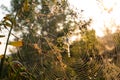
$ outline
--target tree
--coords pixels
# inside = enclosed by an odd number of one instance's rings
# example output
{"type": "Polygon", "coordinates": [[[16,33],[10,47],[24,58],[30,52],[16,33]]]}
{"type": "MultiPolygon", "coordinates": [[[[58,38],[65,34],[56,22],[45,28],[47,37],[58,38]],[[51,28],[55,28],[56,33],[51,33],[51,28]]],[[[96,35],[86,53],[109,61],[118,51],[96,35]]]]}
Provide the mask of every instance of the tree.
{"type": "MultiPolygon", "coordinates": [[[[26,13],[24,10],[25,7],[24,6],[26,2],[22,1],[18,3],[23,3],[20,5],[23,5],[22,9],[20,9],[22,12],[19,14],[18,19],[19,23],[18,26],[20,27],[18,28],[22,27],[21,29],[26,27],[28,29],[24,32],[23,32],[22,36],[24,44],[20,49],[18,49],[17,55],[19,55],[18,59],[22,62],[29,71],[37,77],[37,78],[41,76],[41,79],[58,79],[56,78],[65,79],[72,79],[76,77],[75,73],[76,74],[79,74],[70,66],[74,66],[67,63],[72,63],[69,58],[66,60],[68,56],[66,55],[67,53],[66,49],[63,47],[65,46],[64,43],[63,38],[65,38],[69,36],[71,30],[73,33],[77,26],[81,26],[78,28],[81,30],[83,39],[88,40],[84,42],[86,43],[85,47],[81,47],[86,51],[80,51],[84,54],[82,55],[86,55],[86,52],[88,47],[86,46],[90,46],[90,50],[88,52],[94,48],[94,46],[90,41],[89,43],[89,38],[90,38],[95,35],[95,33],[91,34],[92,36],[87,35],[91,33],[92,32],[87,31],[87,25],[89,25],[91,20],[87,22],[84,23],[84,21],[79,24],[77,24],[72,27],[71,28],[71,24],[76,22],[74,19],[76,15],[74,14],[72,10],[70,10],[66,4],[66,1],[56,2],[41,0],[41,2],[36,2],[29,1],[28,4],[32,6],[29,7],[30,11],[29,9],[26,13]],[[41,4],[41,8],[38,12],[34,11],[37,5],[41,4]],[[63,29],[59,31],[60,26],[57,24],[63,25],[63,29]],[[37,33],[39,30],[40,34],[37,33]],[[34,6],[32,5],[34,2],[34,6]],[[23,25],[21,26],[19,26],[19,25],[23,25]],[[87,44],[90,43],[89,45],[87,44]],[[53,12],[52,10],[53,8],[53,12]],[[57,30],[58,28],[58,32],[57,30]],[[32,54],[32,58],[31,56],[32,54]]],[[[81,57],[72,57],[70,58],[78,60],[80,58],[81,60],[81,57]]],[[[74,55],[78,56],[78,52],[73,52],[73,56],[74,55]]],[[[87,53],[87,55],[91,55],[93,56],[97,54],[92,54],[87,53]]],[[[17,6],[14,6],[14,7],[15,9],[12,11],[17,10],[15,7],[17,6]]],[[[78,61],[76,61],[77,64],[78,61]]],[[[86,75],[87,76],[89,77],[90,76],[86,75]]],[[[88,78],[87,78],[85,79],[90,79],[88,78]]]]}
{"type": "MultiPolygon", "coordinates": [[[[112,65],[104,61],[106,60],[103,55],[99,54],[100,52],[99,46],[100,46],[94,30],[89,30],[88,27],[91,23],[92,21],[91,19],[87,21],[81,19],[78,23],[76,20],[77,16],[75,12],[69,8],[69,6],[67,0],[13,0],[11,1],[12,7],[12,13],[9,15],[5,15],[7,16],[3,18],[9,21],[12,23],[14,23],[14,27],[6,21],[1,22],[7,30],[8,26],[16,32],[16,34],[20,33],[20,36],[13,34],[15,37],[14,41],[9,42],[8,44],[17,47],[16,52],[12,51],[12,53],[8,59],[6,61],[5,67],[6,65],[8,70],[5,74],[6,75],[4,79],[9,79],[20,80],[24,79],[31,80],[38,80],[36,79],[45,80],[91,80],[102,80],[109,79],[113,76],[111,72],[109,77],[108,74],[107,72],[109,69],[106,64],[112,65]],[[77,35],[80,34],[81,38],[80,40],[71,42],[70,40],[71,36],[75,35],[79,36],[77,35]],[[78,30],[77,34],[76,30],[78,30]]],[[[115,66],[117,70],[118,67],[115,66]]],[[[117,76],[116,73],[115,76],[117,76]]],[[[113,65],[112,68],[114,67],[113,65]]]]}
{"type": "Polygon", "coordinates": [[[14,60],[15,58],[18,60],[27,68],[29,72],[33,74],[37,79],[39,78],[44,80],[45,79],[65,79],[69,79],[69,75],[68,77],[65,70],[66,66],[62,60],[62,54],[61,56],[62,50],[59,48],[63,47],[59,45],[63,45],[63,42],[61,43],[58,42],[58,38],[66,37],[65,36],[68,32],[70,23],[73,23],[71,22],[65,23],[66,19],[66,16],[71,14],[73,13],[72,10],[69,9],[67,5],[67,2],[63,0],[57,2],[53,0],[54,1],[41,0],[40,2],[38,1],[19,1],[13,0],[13,11],[18,12],[18,20],[17,18],[18,23],[16,24],[17,26],[13,29],[16,31],[20,31],[22,32],[21,38],[23,39],[23,46],[20,48],[18,50],[16,54],[13,54],[14,60]],[[58,24],[62,25],[63,29],[64,30],[56,31],[59,30],[60,26],[58,24]],[[21,8],[17,9],[19,7],[15,5],[23,5],[21,8]],[[21,31],[22,29],[24,31],[21,31]],[[28,5],[29,7],[26,6],[28,5]],[[40,6],[40,10],[39,8],[40,6]],[[30,5],[32,6],[29,6],[30,5]],[[27,8],[29,9],[26,9],[27,8]]]}

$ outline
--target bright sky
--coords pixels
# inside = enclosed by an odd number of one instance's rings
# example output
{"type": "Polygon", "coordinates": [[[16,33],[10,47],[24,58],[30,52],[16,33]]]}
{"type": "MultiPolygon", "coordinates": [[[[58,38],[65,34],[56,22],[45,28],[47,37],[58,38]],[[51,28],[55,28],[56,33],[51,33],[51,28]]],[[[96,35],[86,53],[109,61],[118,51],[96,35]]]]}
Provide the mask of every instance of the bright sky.
{"type": "MultiPolygon", "coordinates": [[[[105,28],[109,28],[113,34],[113,31],[114,33],[116,29],[120,24],[120,0],[68,0],[72,6],[72,8],[76,8],[79,9],[75,11],[80,12],[82,10],[84,10],[82,14],[83,14],[83,17],[87,19],[92,18],[93,22],[91,26],[91,28],[95,29],[96,31],[97,36],[102,37],[104,36],[104,32],[105,28]]],[[[4,4],[6,7],[10,8],[10,0],[0,0],[0,5],[4,4]]],[[[4,50],[4,45],[6,37],[5,39],[0,39],[0,41],[4,42],[2,43],[4,44],[0,45],[0,55],[4,50]]],[[[0,19],[1,21],[2,17],[7,13],[5,12],[4,11],[0,9],[0,19]]],[[[75,39],[74,36],[73,39],[75,39]]],[[[1,32],[0,34],[2,34],[1,32]]]]}
{"type": "MultiPolygon", "coordinates": [[[[7,12],[1,9],[1,5],[3,5],[7,7],[9,10],[10,8],[10,0],[0,0],[0,21],[1,21],[3,17],[7,14],[7,12]]],[[[7,37],[7,36],[3,38],[0,38],[0,43],[1,41],[0,48],[0,54],[3,54],[4,52],[5,45],[7,37]]],[[[0,31],[0,35],[7,35],[8,33],[8,31],[4,30],[2,31],[0,31]]],[[[9,49],[8,48],[7,53],[9,53],[9,49]]],[[[9,46],[9,48],[10,48],[10,47],[9,46]]]]}
{"type": "Polygon", "coordinates": [[[1,8],[2,5],[6,6],[9,10],[10,8],[10,0],[0,0],[0,21],[2,19],[5,14],[7,14],[7,12],[3,11],[1,8]]]}
{"type": "Polygon", "coordinates": [[[106,28],[110,29],[112,33],[114,33],[116,29],[116,26],[117,28],[120,24],[120,0],[69,0],[71,5],[75,6],[73,7],[79,9],[76,11],[80,12],[80,10],[84,10],[84,12],[83,13],[86,19],[91,18],[93,19],[93,24],[92,22],[91,28],[95,29],[96,31],[97,36],[102,37],[104,36],[104,32],[105,28],[106,28]]]}

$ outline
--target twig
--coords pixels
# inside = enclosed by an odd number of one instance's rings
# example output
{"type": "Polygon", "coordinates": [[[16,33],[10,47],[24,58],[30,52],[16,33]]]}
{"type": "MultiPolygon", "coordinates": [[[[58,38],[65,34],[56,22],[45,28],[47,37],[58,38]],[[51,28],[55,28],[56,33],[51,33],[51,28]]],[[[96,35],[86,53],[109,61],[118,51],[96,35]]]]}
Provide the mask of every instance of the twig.
{"type": "MultiPolygon", "coordinates": [[[[19,39],[19,37],[18,37],[14,34],[11,32],[11,36],[12,34],[15,38],[19,39]]],[[[10,31],[7,27],[6,30],[10,31]]]]}

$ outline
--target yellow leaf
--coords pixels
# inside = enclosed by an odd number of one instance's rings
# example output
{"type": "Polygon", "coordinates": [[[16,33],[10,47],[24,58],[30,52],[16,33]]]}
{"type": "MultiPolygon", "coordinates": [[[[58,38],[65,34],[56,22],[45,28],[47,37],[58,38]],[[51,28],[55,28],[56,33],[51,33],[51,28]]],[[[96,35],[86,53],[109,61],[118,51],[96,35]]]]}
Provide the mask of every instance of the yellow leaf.
{"type": "Polygon", "coordinates": [[[55,3],[58,1],[55,0],[51,0],[55,3]]]}
{"type": "Polygon", "coordinates": [[[12,15],[8,14],[3,18],[6,20],[10,20],[10,16],[12,15]]]}
{"type": "Polygon", "coordinates": [[[0,55],[0,59],[2,59],[4,55],[0,55]]]}
{"type": "Polygon", "coordinates": [[[39,48],[38,44],[34,43],[36,44],[33,44],[33,47],[37,50],[38,50],[39,53],[43,52],[42,51],[40,47],[39,48]]]}
{"type": "Polygon", "coordinates": [[[27,10],[28,12],[29,8],[28,0],[25,0],[24,5],[23,7],[26,12],[27,10]]]}
{"type": "Polygon", "coordinates": [[[16,41],[12,42],[9,42],[9,45],[16,46],[14,47],[19,47],[23,46],[23,41],[16,41]]]}

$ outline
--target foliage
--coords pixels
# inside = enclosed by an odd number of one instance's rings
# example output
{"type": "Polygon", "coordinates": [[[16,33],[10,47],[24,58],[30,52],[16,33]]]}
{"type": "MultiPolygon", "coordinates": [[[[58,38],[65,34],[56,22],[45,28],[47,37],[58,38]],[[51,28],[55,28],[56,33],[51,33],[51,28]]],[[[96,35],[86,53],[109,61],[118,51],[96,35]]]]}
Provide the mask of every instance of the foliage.
{"type": "MultiPolygon", "coordinates": [[[[5,16],[1,22],[0,25],[9,31],[8,37],[4,54],[3,56],[0,56],[1,60],[1,65],[3,68],[1,73],[2,73],[1,79],[8,80],[8,79],[13,80],[67,80],[106,80],[119,79],[119,67],[115,65],[112,65],[104,55],[105,54],[100,54],[100,49],[101,45],[99,45],[100,43],[95,34],[95,30],[89,30],[88,27],[91,24],[92,20],[90,19],[87,21],[81,19],[78,23],[76,20],[77,16],[75,12],[69,8],[69,6],[67,0],[13,0],[11,1],[12,7],[12,13],[5,16]],[[11,45],[15,47],[16,47],[16,51],[12,51],[12,53],[7,59],[6,57],[6,53],[7,45],[11,45]],[[74,35],[75,34],[76,35],[80,34],[81,38],[80,40],[76,41],[70,42],[70,37],[74,35]],[[10,35],[12,35],[15,37],[14,41],[9,41],[10,35]],[[80,32],[76,33],[75,32],[77,28],[80,32]],[[16,34],[12,34],[12,30],[17,33],[16,34]],[[17,35],[19,32],[21,36],[17,37],[17,35]],[[70,56],[68,54],[69,52],[70,56]]],[[[117,47],[119,44],[119,39],[115,39],[118,41],[116,41],[117,47]]],[[[0,38],[4,37],[4,35],[0,35],[0,38]]],[[[115,38],[119,38],[118,36],[115,38]]]]}

